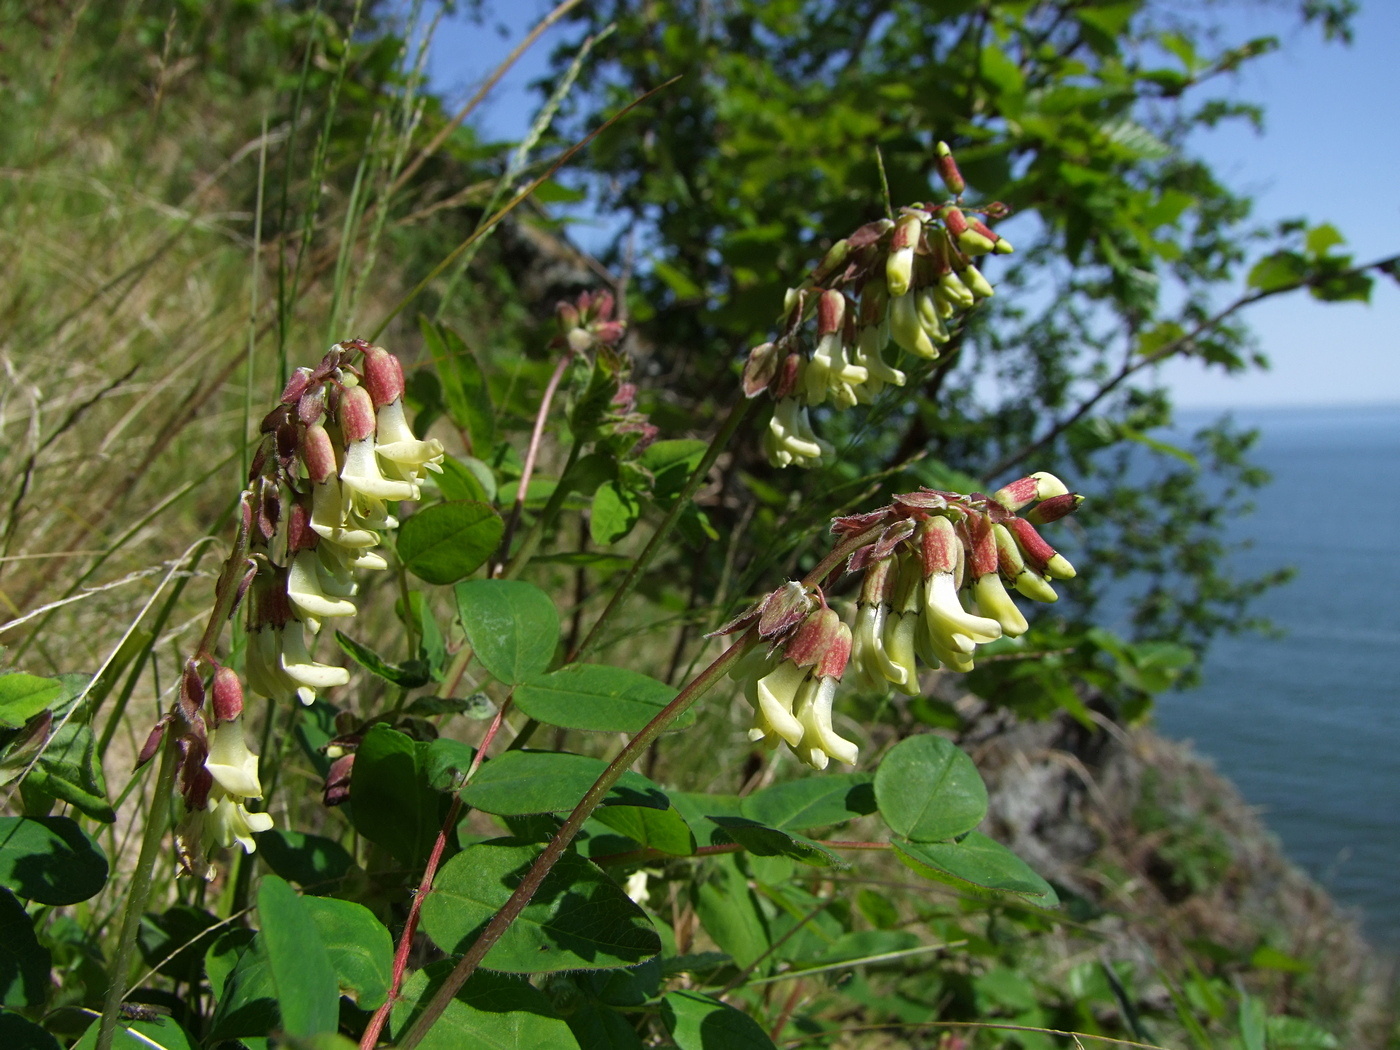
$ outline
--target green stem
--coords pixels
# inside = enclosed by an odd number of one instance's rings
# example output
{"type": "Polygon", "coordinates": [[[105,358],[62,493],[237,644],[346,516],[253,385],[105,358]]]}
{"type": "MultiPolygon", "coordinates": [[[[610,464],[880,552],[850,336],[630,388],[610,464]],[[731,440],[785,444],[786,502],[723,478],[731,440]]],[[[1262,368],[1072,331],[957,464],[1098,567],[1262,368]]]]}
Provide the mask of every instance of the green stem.
{"type": "Polygon", "coordinates": [[[96,1050],[110,1050],[120,1009],[126,994],[126,982],[135,953],[137,935],[152,888],[154,867],[169,821],[169,806],[176,773],[177,733],[168,731],[163,745],[159,771],[136,865],[126,899],[119,942],[109,977],[109,984],[98,1031],[96,1050]]]}
{"type": "Polygon", "coordinates": [[[604,627],[625,601],[673,528],[682,510],[687,506],[746,415],[750,402],[745,399],[737,402],[724,422],[711,441],[699,463],[672,504],[666,516],[611,597],[608,604],[576,650],[568,655],[566,663],[573,662],[595,647],[604,627]]]}
{"type": "MultiPolygon", "coordinates": [[[[545,506],[526,534],[518,550],[508,561],[500,574],[500,578],[513,579],[524,569],[541,543],[544,533],[557,517],[569,492],[568,477],[581,455],[581,445],[576,440],[571,446],[557,484],[545,506]]],[[[508,554],[507,545],[503,545],[503,554],[508,554]]]]}
{"type": "Polygon", "coordinates": [[[661,733],[711,687],[748,648],[752,638],[746,633],[696,677],[627,744],[588,791],[533,864],[508,901],[496,914],[460,960],[398,1044],[399,1050],[410,1050],[418,1044],[491,949],[524,909],[583,824],[602,801],[617,781],[661,733]]]}

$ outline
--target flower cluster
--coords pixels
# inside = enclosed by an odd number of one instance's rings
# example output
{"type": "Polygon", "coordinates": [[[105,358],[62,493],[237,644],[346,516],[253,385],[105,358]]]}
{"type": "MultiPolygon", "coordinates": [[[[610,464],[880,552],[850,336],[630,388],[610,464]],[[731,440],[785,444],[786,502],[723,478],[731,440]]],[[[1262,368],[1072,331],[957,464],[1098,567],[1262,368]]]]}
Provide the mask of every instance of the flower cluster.
{"type": "Polygon", "coordinates": [[[275,699],[297,698],[310,705],[319,691],[348,682],[346,669],[316,662],[310,647],[323,621],[356,614],[354,570],[387,568],[387,561],[375,551],[384,533],[397,525],[388,504],[419,499],[426,471],[439,471],[444,449],[437,439],[419,440],[409,427],[404,408],[404,378],[400,362],[384,348],[356,341],[334,345],[318,367],[298,369],[281,397],[282,405],[262,422],[268,436],[255,463],[252,486],[259,512],[253,523],[252,557],[258,567],[248,605],[248,682],[253,692],[275,699]]]}
{"type": "Polygon", "coordinates": [[[819,588],[810,590],[795,582],[788,582],[717,633],[728,633],[751,628],[758,642],[730,671],[731,677],[743,683],[744,694],[754,708],[755,720],[748,737],[772,749],[785,742],[807,765],[823,770],[832,758],[853,765],[858,757],[857,745],[839,736],[833,728],[832,713],[836,688],[846,668],[852,646],[852,632],[828,606],[819,588]]]}
{"type": "MultiPolygon", "coordinates": [[[[940,204],[918,204],[900,209],[899,217],[867,224],[833,246],[803,287],[788,291],[783,330],[778,339],[752,349],[744,370],[743,389],[750,399],[766,392],[776,401],[763,443],[773,466],[812,466],[832,454],[832,447],[814,433],[808,409],[828,403],[839,409],[873,401],[886,386],[904,386],[907,376],[885,356],[890,344],[927,361],[938,358],[961,317],[994,291],[972,260],[988,253],[1010,253],[1011,245],[974,216],[969,217],[956,201],[940,204]],[[815,337],[806,330],[808,321],[815,321],[815,337]]],[[[965,186],[946,145],[939,143],[939,169],[950,190],[959,198],[965,186]]],[[[1005,215],[1006,207],[995,203],[982,211],[991,218],[1005,215]]]]}
{"type": "MultiPolygon", "coordinates": [[[[218,584],[220,604],[229,608],[245,601],[247,612],[246,674],[250,690],[271,699],[313,703],[318,691],[348,683],[346,669],[318,662],[310,651],[324,620],[355,615],[356,569],[387,569],[387,562],[375,549],[397,524],[388,504],[420,498],[425,472],[439,470],[445,452],[437,439],[419,440],[406,421],[402,366],[386,349],[358,340],[334,345],[316,368],[299,368],[283,392],[280,405],[262,421],[262,439],[241,504],[240,544],[218,584]]],[[[262,798],[257,756],[247,747],[242,719],[243,693],[237,674],[204,651],[186,664],[177,706],[153,731],[140,758],[148,761],[171,725],[176,725],[180,788],[186,813],[176,838],[184,869],[203,874],[209,849],[239,844],[247,853],[255,849],[254,833],[271,829],[272,817],[248,807],[262,798]],[[210,712],[206,713],[201,664],[212,668],[210,712]]]]}
{"type": "Polygon", "coordinates": [[[820,589],[789,581],[716,633],[750,632],[754,644],[729,673],[740,682],[756,716],[750,738],[772,747],[785,741],[803,761],[821,770],[831,757],[853,765],[858,748],[832,730],[832,700],[848,661],[853,664],[863,688],[883,690],[892,687],[912,696],[919,691],[919,664],[961,672],[972,670],[977,645],[1025,633],[1029,625],[1006,589],[1043,603],[1058,600],[1051,581],[1075,576],[1073,566],[1041,537],[1036,527],[1072,513],[1083,500],[1052,475],[1038,472],[1013,482],[989,496],[928,489],[896,496],[893,503],[874,512],[835,519],[832,531],[851,548],[843,569],[864,574],[853,627],[847,627],[828,606],[820,589]]]}

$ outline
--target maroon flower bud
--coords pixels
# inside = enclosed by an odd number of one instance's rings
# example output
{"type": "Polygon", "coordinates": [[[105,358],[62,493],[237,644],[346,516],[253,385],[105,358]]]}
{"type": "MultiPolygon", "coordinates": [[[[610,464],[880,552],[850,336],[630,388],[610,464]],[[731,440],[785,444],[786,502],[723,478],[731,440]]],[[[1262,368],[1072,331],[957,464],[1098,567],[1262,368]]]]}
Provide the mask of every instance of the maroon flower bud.
{"type": "Polygon", "coordinates": [[[312,369],[304,367],[300,367],[295,370],[285,386],[280,398],[281,404],[290,405],[298,401],[311,383],[312,369]]]}
{"type": "Polygon", "coordinates": [[[195,660],[191,658],[185,662],[182,673],[179,701],[181,711],[187,721],[193,721],[205,701],[205,691],[195,660]]]}
{"type": "Polygon", "coordinates": [[[969,228],[966,218],[960,209],[956,207],[950,206],[942,209],[940,215],[948,232],[955,240],[960,238],[969,228]]]}
{"type": "Polygon", "coordinates": [[[311,510],[308,497],[298,494],[292,503],[287,522],[287,547],[290,554],[298,551],[313,548],[318,544],[320,537],[311,527],[311,510]]]}
{"type": "Polygon", "coordinates": [[[137,757],[135,768],[138,769],[151,760],[160,748],[171,720],[171,716],[167,714],[160,719],[151,730],[137,757]]]}
{"type": "Polygon", "coordinates": [[[608,346],[614,346],[621,341],[626,332],[626,323],[621,321],[605,321],[594,324],[591,329],[598,342],[608,346]]]}
{"type": "Polygon", "coordinates": [[[561,334],[567,336],[569,332],[579,327],[580,323],[580,317],[578,309],[572,304],[565,301],[556,303],[556,313],[557,323],[561,334]]]}
{"type": "Polygon", "coordinates": [[[212,706],[216,723],[232,721],[240,716],[243,710],[243,690],[237,674],[230,667],[220,666],[215,671],[212,684],[212,706]]]}
{"type": "Polygon", "coordinates": [[[765,391],[774,379],[778,370],[779,359],[775,344],[768,342],[754,347],[750,352],[745,364],[742,377],[742,387],[746,398],[752,399],[765,391]]]}
{"type": "Polygon", "coordinates": [[[344,439],[347,444],[352,444],[374,435],[376,426],[376,419],[372,397],[364,387],[346,387],[341,394],[338,413],[344,439]]]}
{"type": "Polygon", "coordinates": [[[769,394],[777,401],[791,396],[797,388],[802,366],[802,358],[800,354],[794,352],[788,354],[777,369],[769,386],[769,394]]]}
{"type": "Polygon", "coordinates": [[[1060,519],[1075,511],[1086,498],[1076,493],[1065,493],[1043,500],[1023,516],[1033,525],[1043,525],[1060,519]]]}
{"type": "Polygon", "coordinates": [[[960,172],[950,149],[945,142],[940,141],[936,147],[936,165],[940,178],[951,193],[955,196],[959,196],[966,190],[966,184],[960,172]]]}
{"type": "Polygon", "coordinates": [[[956,571],[963,554],[952,521],[942,516],[932,518],[920,529],[917,543],[922,570],[925,577],[937,574],[950,574],[956,571]]]}
{"type": "Polygon", "coordinates": [[[834,290],[827,290],[820,297],[817,310],[818,332],[819,338],[839,332],[843,326],[846,310],[846,299],[844,293],[834,290]]]}
{"type": "Polygon", "coordinates": [[[967,556],[969,575],[975,580],[987,574],[997,572],[999,564],[997,548],[991,520],[984,515],[973,514],[967,519],[966,526],[970,542],[967,548],[967,556]]]}
{"type": "Polygon", "coordinates": [[[333,761],[328,770],[323,793],[323,802],[328,807],[338,806],[349,800],[355,753],[351,752],[343,755],[333,761]]]}
{"type": "Polygon", "coordinates": [[[1013,517],[1004,522],[1015,539],[1025,559],[1027,565],[1036,572],[1044,576],[1049,560],[1057,555],[1055,549],[1044,540],[1030,523],[1022,518],[1013,517]]]}
{"type": "Polygon", "coordinates": [[[307,426],[301,437],[300,454],[309,479],[315,484],[323,484],[338,473],[338,468],[334,448],[329,433],[322,425],[307,426]]]}
{"type": "Polygon", "coordinates": [[[302,395],[297,402],[297,419],[304,426],[310,426],[319,422],[325,414],[326,408],[326,389],[324,385],[318,385],[302,395]]]}
{"type": "Polygon", "coordinates": [[[615,306],[615,298],[610,291],[604,290],[597,293],[592,302],[591,320],[598,322],[607,322],[611,319],[615,306]]]}
{"type": "Polygon", "coordinates": [[[1035,476],[1026,476],[1009,483],[993,493],[992,498],[1010,511],[1017,511],[1037,499],[1038,482],[1035,476]]]}
{"type": "Polygon", "coordinates": [[[399,400],[404,394],[404,377],[402,367],[397,357],[381,346],[371,346],[366,350],[363,364],[364,384],[370,395],[374,406],[379,407],[399,400]]]}
{"type": "Polygon", "coordinates": [[[762,603],[758,620],[758,635],[765,640],[783,636],[798,624],[807,616],[812,605],[812,598],[801,584],[790,581],[769,595],[762,603]]]}

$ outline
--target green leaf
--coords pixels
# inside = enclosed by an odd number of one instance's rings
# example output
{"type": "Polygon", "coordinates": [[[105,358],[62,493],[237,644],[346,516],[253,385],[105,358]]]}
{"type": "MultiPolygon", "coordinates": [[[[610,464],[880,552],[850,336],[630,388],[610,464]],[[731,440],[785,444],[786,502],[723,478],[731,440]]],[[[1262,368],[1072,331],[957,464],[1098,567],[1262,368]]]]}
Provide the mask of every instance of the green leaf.
{"type": "MultiPolygon", "coordinates": [[[[330,898],[304,896],[301,900],[308,911],[334,975],[338,995],[347,995],[363,1010],[373,1010],[385,1001],[392,970],[393,946],[387,929],[364,906],[330,898]]],[[[205,969],[212,987],[218,991],[218,1003],[211,1029],[211,1040],[262,1036],[280,1026],[273,974],[260,940],[247,930],[226,931],[205,954],[205,969]]]]}
{"type": "Polygon", "coordinates": [[[1345,239],[1339,231],[1331,224],[1323,223],[1308,231],[1305,242],[1307,253],[1316,256],[1325,256],[1331,248],[1345,243],[1345,239]]]}
{"type": "Polygon", "coordinates": [[[715,816],[743,816],[742,801],[738,795],[677,792],[668,792],[673,804],[686,820],[702,845],[714,845],[732,841],[711,818],[715,816]]]}
{"type": "Polygon", "coordinates": [[[802,836],[768,827],[744,817],[710,816],[711,820],[723,829],[725,833],[751,853],[763,857],[782,856],[807,864],[820,867],[845,867],[844,863],[834,853],[815,842],[802,836]]]}
{"type": "Polygon", "coordinates": [[[484,374],[475,357],[459,335],[444,325],[436,325],[420,314],[420,325],[426,346],[435,363],[442,384],[443,396],[449,415],[457,426],[469,433],[474,451],[483,455],[494,443],[494,414],[484,374]]]}
{"type": "Polygon", "coordinates": [[[18,728],[35,715],[47,708],[62,695],[64,688],[63,683],[53,678],[45,678],[22,673],[0,674],[0,727],[18,728]]]}
{"type": "Polygon", "coordinates": [[[1244,1050],[1266,1050],[1266,1032],[1265,1025],[1266,1013],[1263,1003],[1253,996],[1242,993],[1239,1004],[1239,1026],[1244,1050]]]}
{"type": "Polygon", "coordinates": [[[485,503],[467,500],[442,503],[421,509],[400,525],[397,536],[397,551],[406,568],[428,583],[446,585],[464,579],[482,565],[499,547],[505,525],[494,509],[485,503]]]}
{"type": "Polygon", "coordinates": [[[70,803],[92,819],[107,823],[115,822],[116,816],[106,797],[106,784],[91,728],[74,717],[52,736],[38,763],[31,771],[27,779],[28,786],[70,803]]]}
{"type": "Polygon", "coordinates": [[[695,991],[674,991],[666,994],[662,1002],[662,1016],[669,1032],[680,1050],[774,1050],[774,1044],[756,1020],[736,1008],[695,991]]]}
{"type": "Polygon", "coordinates": [[[287,882],[274,875],[267,875],[260,882],[257,898],[260,927],[257,950],[267,964],[275,991],[282,1027],[290,1036],[303,1037],[335,1032],[338,1026],[338,986],[329,956],[309,907],[287,882]]]}
{"type": "Polygon", "coordinates": [[[802,830],[839,824],[876,811],[874,776],[866,773],[847,773],[811,777],[769,786],[745,798],[742,804],[742,814],[746,817],[780,830],[802,830]]]}
{"type": "Polygon", "coordinates": [[[642,509],[641,501],[637,494],[616,481],[605,481],[597,487],[592,500],[590,515],[590,537],[595,544],[607,546],[625,537],[636,524],[640,517],[642,509]]]}
{"type": "MultiPolygon", "coordinates": [[[[520,684],[515,693],[515,704],[529,716],[544,723],[565,728],[596,731],[636,733],[676,697],[676,689],[635,671],[603,665],[575,663],[548,674],[532,676],[520,684]]],[[[680,730],[693,723],[694,713],[688,710],[671,727],[680,730]]]]}
{"type": "Polygon", "coordinates": [[[108,862],[100,847],[69,817],[0,817],[0,883],[21,897],[48,905],[74,904],[96,895],[106,882],[108,862]]]}
{"type": "Polygon", "coordinates": [[[954,837],[975,828],[985,815],[988,802],[985,786],[971,759],[951,742],[937,735],[925,734],[902,740],[882,760],[875,777],[875,793],[882,817],[893,831],[916,841],[937,841],[954,837]]]}
{"type": "Polygon", "coordinates": [[[434,479],[443,498],[449,501],[474,501],[489,503],[493,497],[493,492],[489,491],[475,471],[463,463],[447,455],[441,464],[442,472],[436,475],[434,479]]]}
{"type": "Polygon", "coordinates": [[[430,784],[438,790],[448,790],[452,788],[456,780],[468,772],[477,752],[467,744],[446,738],[440,738],[429,742],[427,754],[427,771],[430,784]]]}
{"type": "Polygon", "coordinates": [[[359,665],[377,676],[405,689],[418,688],[428,683],[432,679],[424,666],[401,667],[390,663],[372,650],[337,629],[335,639],[341,650],[359,665]]]}
{"type": "MultiPolygon", "coordinates": [[[[530,903],[487,954],[482,964],[489,969],[512,973],[533,973],[632,966],[659,953],[662,944],[646,915],[601,869],[574,853],[564,852],[530,903]]],[[[422,910],[423,928],[441,949],[456,953],[465,952],[482,928],[505,903],[540,851],[537,846],[509,838],[471,845],[442,867],[422,910]]]]}
{"type": "MultiPolygon", "coordinates": [[[[576,754],[521,749],[507,752],[484,763],[471,783],[462,790],[461,797],[468,805],[486,812],[507,816],[564,811],[573,809],[608,765],[602,760],[576,754]]],[[[639,774],[629,771],[624,773],[605,798],[603,805],[641,806],[658,809],[669,808],[670,801],[657,785],[639,774]]]]}
{"type": "MultiPolygon", "coordinates": [[[[162,1016],[154,1020],[119,1021],[114,1033],[112,1044],[113,1050],[197,1050],[199,1045],[173,1018],[162,1016]]],[[[100,1026],[100,1020],[94,1020],[71,1050],[95,1050],[100,1026]]]]}
{"type": "Polygon", "coordinates": [[[670,855],[683,856],[694,855],[697,845],[695,837],[689,826],[674,807],[665,809],[628,806],[607,806],[598,808],[592,819],[630,839],[639,846],[651,848],[670,855]]]}
{"type": "Polygon", "coordinates": [[[569,1015],[568,1024],[581,1050],[643,1050],[643,1045],[632,1023],[618,1011],[602,1004],[585,1001],[569,1015]]]}
{"type": "Polygon", "coordinates": [[[484,579],[457,585],[455,592],[459,612],[468,640],[481,664],[500,682],[517,684],[544,671],[552,660],[559,636],[559,620],[557,610],[548,595],[534,585],[520,581],[484,579]]]}
{"type": "Polygon", "coordinates": [[[16,1014],[6,1011],[0,1011],[0,1045],[10,1050],[61,1050],[60,1045],[54,1036],[38,1025],[16,1014]]]}
{"type": "Polygon", "coordinates": [[[407,868],[418,868],[426,858],[445,819],[450,800],[443,794],[433,789],[430,782],[431,744],[414,741],[404,734],[382,725],[375,725],[367,734],[357,750],[351,781],[352,823],[362,835],[388,850],[392,856],[407,868]]]}
{"type": "Polygon", "coordinates": [[[1265,257],[1255,264],[1248,274],[1247,281],[1248,286],[1265,292],[1274,291],[1297,284],[1306,278],[1308,271],[1307,261],[1295,252],[1281,251],[1265,257]]]}
{"type": "Polygon", "coordinates": [[[339,842],[326,837],[275,828],[257,836],[258,855],[274,873],[301,887],[306,893],[329,894],[339,890],[341,881],[353,866],[353,858],[339,842]]]}
{"type": "Polygon", "coordinates": [[[710,865],[710,878],[692,888],[692,897],[698,919],[718,947],[729,954],[737,966],[746,967],[756,962],[767,953],[771,943],[767,921],[747,878],[732,854],[712,858],[710,865]]]}
{"type": "Polygon", "coordinates": [[[1057,906],[1058,898],[1053,888],[1010,850],[975,830],[956,843],[921,843],[894,841],[893,846],[900,860],[921,876],[984,896],[983,891],[1017,896],[1032,904],[1045,908],[1057,906]]]}
{"type": "Polygon", "coordinates": [[[469,719],[481,720],[493,717],[497,709],[495,705],[485,693],[478,692],[466,697],[439,697],[428,695],[418,697],[409,703],[405,710],[409,714],[429,717],[447,714],[458,714],[469,719]]]}
{"type": "Polygon", "coordinates": [[[48,997],[51,960],[49,951],[39,944],[32,921],[23,906],[10,891],[0,886],[0,1006],[18,1008],[43,1006],[48,997]]]}
{"type": "MultiPolygon", "coordinates": [[[[545,995],[522,979],[480,970],[464,984],[418,1046],[425,1050],[579,1050],[578,1042],[545,995]]],[[[396,1040],[403,1035],[452,970],[452,960],[443,960],[414,973],[404,982],[402,998],[393,1013],[391,1022],[396,1040]]]]}
{"type": "Polygon", "coordinates": [[[652,474],[654,478],[652,496],[659,501],[666,502],[676,497],[701,460],[708,446],[706,442],[692,439],[677,439],[656,442],[646,448],[638,459],[641,466],[652,474]]]}

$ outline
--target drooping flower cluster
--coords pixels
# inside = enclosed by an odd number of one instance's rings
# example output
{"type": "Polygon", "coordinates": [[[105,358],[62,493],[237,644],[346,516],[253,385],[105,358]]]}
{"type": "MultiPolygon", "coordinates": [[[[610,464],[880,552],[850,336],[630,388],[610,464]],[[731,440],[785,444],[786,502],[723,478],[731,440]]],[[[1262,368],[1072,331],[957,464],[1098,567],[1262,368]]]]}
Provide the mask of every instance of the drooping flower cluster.
{"type": "MultiPolygon", "coordinates": [[[[886,357],[890,343],[922,359],[937,359],[962,316],[994,291],[972,260],[981,255],[1012,252],[1011,245],[974,216],[969,218],[956,200],[941,204],[918,204],[901,209],[897,220],[883,219],[864,226],[834,245],[803,287],[788,291],[784,328],[778,339],[752,349],[742,377],[746,397],[768,393],[776,404],[763,440],[766,454],[774,466],[812,466],[832,454],[833,448],[812,429],[809,408],[829,403],[838,409],[871,402],[887,386],[904,386],[907,375],[886,357]],[[815,336],[806,329],[814,321],[815,336]]],[[[947,147],[939,143],[939,170],[950,189],[959,200],[965,186],[947,147]]],[[[996,203],[982,210],[988,217],[1004,216],[1006,207],[996,203]]]]}
{"type": "Polygon", "coordinates": [[[727,633],[752,628],[757,642],[730,671],[731,677],[743,683],[744,694],[754,708],[755,720],[748,737],[772,749],[785,742],[807,765],[823,770],[832,758],[853,765],[859,752],[856,745],[835,733],[832,720],[835,692],[851,653],[852,633],[825,601],[820,589],[809,590],[798,583],[789,581],[718,632],[727,633]]]}
{"type": "MultiPolygon", "coordinates": [[[[389,503],[419,499],[426,471],[439,470],[445,451],[436,439],[420,440],[412,431],[405,415],[403,371],[398,360],[383,348],[358,340],[334,345],[316,368],[300,368],[282,393],[280,406],[262,421],[263,435],[241,503],[240,543],[218,583],[219,602],[227,608],[247,603],[246,674],[251,691],[275,700],[296,698],[310,705],[319,691],[349,682],[346,669],[318,662],[310,651],[324,620],[355,615],[356,569],[387,569],[387,562],[375,549],[396,524],[389,503]]],[[[148,760],[173,724],[180,756],[179,781],[186,812],[176,839],[185,870],[204,874],[208,850],[237,843],[248,853],[255,848],[254,834],[272,827],[272,817],[248,808],[262,797],[257,757],[246,745],[242,719],[243,693],[237,674],[204,651],[185,665],[178,705],[153,731],[140,758],[148,760]],[[200,664],[212,668],[212,719],[206,714],[200,664]]]]}
{"type": "Polygon", "coordinates": [[[295,697],[310,705],[319,691],[349,682],[345,668],[318,663],[310,650],[323,621],[356,614],[354,570],[387,568],[387,561],[375,551],[385,532],[398,526],[387,505],[419,498],[426,471],[438,471],[445,451],[437,439],[419,440],[405,417],[403,371],[396,357],[381,347],[355,341],[335,345],[315,369],[298,369],[281,397],[282,405],[263,421],[263,431],[270,435],[254,465],[252,485],[260,510],[254,523],[251,551],[258,568],[248,602],[248,681],[252,691],[276,700],[295,697]]]}
{"type": "Polygon", "coordinates": [[[842,542],[857,542],[844,562],[844,571],[864,573],[853,629],[840,622],[820,590],[789,581],[716,633],[751,632],[755,643],[729,673],[741,683],[756,715],[750,738],[772,747],[785,741],[803,761],[821,770],[831,757],[854,764],[857,748],[832,730],[832,699],[849,659],[865,688],[918,694],[920,660],[929,668],[963,672],[973,669],[976,646],[1025,633],[1029,624],[1008,593],[1008,585],[1023,596],[1046,603],[1058,600],[1050,580],[1073,578],[1075,568],[1042,538],[1035,527],[1071,514],[1083,500],[1051,474],[1039,473],[1016,480],[990,496],[927,489],[896,496],[892,504],[870,513],[835,519],[832,529],[842,542]]]}

